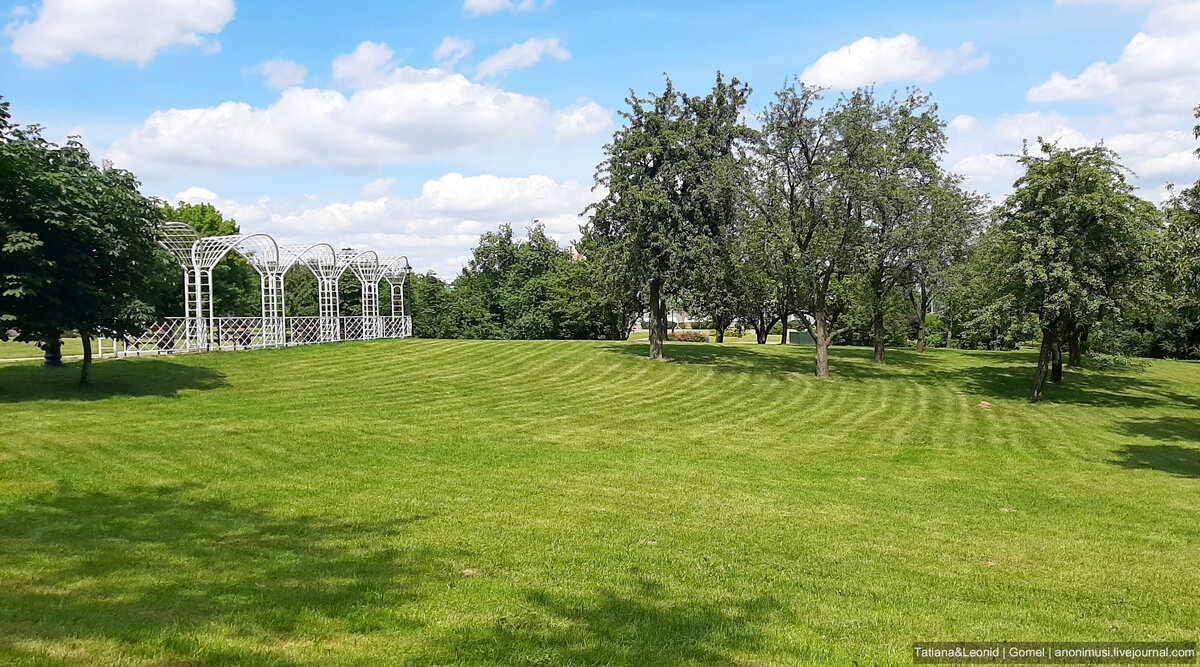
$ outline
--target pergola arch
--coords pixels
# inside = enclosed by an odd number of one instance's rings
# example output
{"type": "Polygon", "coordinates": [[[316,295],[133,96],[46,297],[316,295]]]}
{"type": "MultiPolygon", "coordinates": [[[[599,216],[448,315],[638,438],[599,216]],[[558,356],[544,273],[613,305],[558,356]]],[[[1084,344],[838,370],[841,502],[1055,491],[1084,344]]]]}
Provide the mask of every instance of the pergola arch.
{"type": "Polygon", "coordinates": [[[262,233],[201,237],[193,243],[191,252],[194,275],[196,319],[199,327],[198,339],[203,342],[204,349],[232,344],[248,347],[257,342],[264,346],[275,346],[283,344],[283,290],[279,248],[273,237],[262,233]],[[231,318],[229,322],[216,318],[214,313],[213,272],[216,265],[231,251],[240,254],[260,277],[261,320],[256,324],[244,318],[231,318]]]}
{"type": "Polygon", "coordinates": [[[361,312],[357,322],[353,319],[343,320],[343,337],[350,338],[372,339],[379,337],[380,332],[378,286],[381,276],[379,255],[373,250],[347,248],[339,251],[338,258],[341,269],[338,280],[348,269],[358,280],[361,287],[361,312]]]}
{"type": "Polygon", "coordinates": [[[184,272],[184,317],[172,317],[154,324],[137,340],[106,341],[114,355],[221,349],[232,347],[274,347],[304,343],[407,336],[412,326],[400,321],[408,317],[403,312],[384,317],[379,314],[379,282],[387,277],[391,285],[398,277],[397,258],[381,258],[375,250],[345,249],[338,251],[328,243],[280,244],[269,234],[255,233],[202,237],[186,223],[173,221],[162,224],[155,235],[159,245],[171,254],[184,272]],[[217,317],[214,311],[213,269],[232,251],[242,256],[260,277],[261,310],[260,317],[217,317]],[[285,309],[284,275],[299,264],[310,270],[318,282],[319,313],[317,317],[287,317],[285,309]],[[357,277],[362,287],[363,305],[361,317],[341,318],[337,283],[348,269],[357,277]]]}
{"type": "MultiPolygon", "coordinates": [[[[337,253],[330,244],[322,242],[303,244],[288,244],[280,246],[281,258],[281,275],[286,275],[287,271],[296,266],[304,266],[311,272],[318,282],[318,316],[316,336],[319,342],[332,342],[340,339],[339,310],[337,285],[340,274],[337,253]]],[[[304,338],[304,331],[299,327],[292,332],[291,339],[304,338]]]]}
{"type": "Polygon", "coordinates": [[[410,322],[406,317],[404,295],[404,285],[412,270],[406,255],[384,258],[382,262],[383,268],[382,277],[389,284],[391,317],[389,321],[399,327],[396,331],[384,333],[391,333],[398,337],[406,337],[411,335],[411,327],[405,328],[406,324],[410,322]],[[397,296],[399,296],[399,307],[397,310],[397,296]]]}

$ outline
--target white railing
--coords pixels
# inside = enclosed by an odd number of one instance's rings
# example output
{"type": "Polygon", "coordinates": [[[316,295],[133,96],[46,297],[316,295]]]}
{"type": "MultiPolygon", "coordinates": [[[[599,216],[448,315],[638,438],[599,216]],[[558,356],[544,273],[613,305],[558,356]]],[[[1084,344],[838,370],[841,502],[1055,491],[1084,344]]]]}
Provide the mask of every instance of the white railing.
{"type": "Polygon", "coordinates": [[[194,351],[234,350],[292,346],[328,342],[382,338],[406,338],[412,335],[412,316],[379,316],[367,323],[362,316],[347,316],[336,319],[312,316],[279,318],[272,320],[259,317],[223,317],[197,322],[193,319],[180,317],[167,318],[150,326],[143,335],[121,339],[103,338],[99,340],[99,357],[160,355],[194,351]],[[364,338],[372,332],[373,336],[364,338]]]}

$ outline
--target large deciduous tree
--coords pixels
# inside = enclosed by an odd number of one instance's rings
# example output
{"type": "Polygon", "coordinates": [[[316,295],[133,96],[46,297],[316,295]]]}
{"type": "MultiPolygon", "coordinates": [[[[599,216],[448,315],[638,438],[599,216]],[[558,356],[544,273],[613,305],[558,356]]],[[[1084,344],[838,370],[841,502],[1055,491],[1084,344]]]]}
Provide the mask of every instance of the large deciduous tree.
{"type": "Polygon", "coordinates": [[[669,79],[664,92],[641,98],[631,91],[627,110],[620,112],[627,122],[605,147],[606,157],[597,170],[597,184],[608,190],[602,200],[589,207],[588,235],[594,242],[595,258],[612,276],[623,276],[645,286],[650,316],[650,359],[660,359],[667,330],[667,299],[678,299],[686,286],[696,287],[695,276],[724,251],[722,232],[734,219],[738,143],[750,135],[739,118],[750,89],[735,78],[727,81],[719,74],[710,95],[694,98],[677,92],[669,79]]]}
{"type": "Polygon", "coordinates": [[[862,268],[867,171],[874,145],[873,129],[879,121],[878,111],[868,91],[860,90],[824,110],[818,108],[821,92],[796,80],[785,85],[763,112],[760,139],[756,147],[752,197],[778,263],[785,298],[780,311],[801,310],[801,320],[816,344],[816,376],[829,377],[828,349],[835,338],[849,329],[843,321],[849,306],[848,281],[862,268]]]}
{"type": "Polygon", "coordinates": [[[77,331],[83,340],[84,361],[81,369],[80,384],[87,384],[92,359],[91,340],[99,335],[117,337],[140,333],[149,317],[154,286],[164,267],[153,236],[162,217],[158,203],[140,195],[136,179],[129,172],[93,164],[86,149],[73,138],[61,147],[42,139],[39,128],[11,124],[7,103],[0,103],[0,338],[7,338],[10,329],[16,330],[16,339],[56,349],[66,331],[77,331]]]}
{"type": "Polygon", "coordinates": [[[936,160],[944,151],[946,141],[942,123],[936,115],[937,108],[928,96],[913,91],[906,98],[877,103],[866,90],[859,105],[868,123],[862,129],[867,132],[860,173],[852,176],[865,180],[862,192],[865,197],[864,218],[863,270],[860,278],[862,305],[868,316],[876,363],[884,362],[887,310],[895,303],[894,294],[909,283],[920,237],[930,223],[925,213],[929,204],[928,199],[941,176],[936,160]]]}
{"type": "Polygon", "coordinates": [[[928,334],[928,317],[935,304],[940,304],[944,322],[947,326],[947,345],[953,340],[953,326],[957,323],[961,302],[957,294],[950,293],[950,288],[967,280],[962,271],[970,251],[984,227],[986,199],[962,188],[961,177],[951,174],[942,174],[922,192],[919,223],[913,230],[908,267],[909,277],[906,295],[916,337],[916,349],[919,354],[925,351],[928,334]]]}
{"type": "Polygon", "coordinates": [[[1124,291],[1139,283],[1139,273],[1145,272],[1159,217],[1153,205],[1135,196],[1115,153],[1103,146],[1063,149],[1042,141],[1037,152],[1025,150],[1018,159],[1026,173],[1015,182],[1015,190],[999,209],[996,227],[996,255],[993,260],[1002,292],[1010,296],[1015,306],[1036,316],[1042,336],[1031,401],[1041,400],[1046,380],[1061,381],[1063,345],[1071,335],[1101,318],[1107,310],[1121,306],[1124,291]]]}

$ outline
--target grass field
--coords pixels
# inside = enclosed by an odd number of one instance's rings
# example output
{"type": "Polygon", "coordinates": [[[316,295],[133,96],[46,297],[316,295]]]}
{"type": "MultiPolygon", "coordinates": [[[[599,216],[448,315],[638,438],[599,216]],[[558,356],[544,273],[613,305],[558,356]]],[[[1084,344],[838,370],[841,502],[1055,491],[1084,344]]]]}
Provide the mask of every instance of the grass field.
{"type": "MultiPolygon", "coordinates": [[[[41,358],[45,353],[33,343],[23,343],[12,341],[0,341],[0,360],[13,359],[41,358]]],[[[82,355],[83,351],[81,338],[68,338],[63,340],[61,353],[65,356],[82,355]]],[[[91,345],[94,353],[97,349],[97,343],[93,341],[91,345]]]]}
{"type": "Polygon", "coordinates": [[[1197,640],[1200,618],[1200,364],[1169,362],[1120,372],[1068,371],[1065,386],[1048,388],[1045,404],[1027,404],[1032,353],[890,351],[888,367],[873,366],[867,349],[834,348],[832,381],[812,379],[811,347],[668,343],[669,364],[647,361],[645,343],[437,341],[407,340],[96,362],[92,389],[75,389],[77,364],[50,371],[33,362],[0,365],[0,662],[88,664],[375,664],[610,665],[909,664],[913,640],[1197,640]]]}

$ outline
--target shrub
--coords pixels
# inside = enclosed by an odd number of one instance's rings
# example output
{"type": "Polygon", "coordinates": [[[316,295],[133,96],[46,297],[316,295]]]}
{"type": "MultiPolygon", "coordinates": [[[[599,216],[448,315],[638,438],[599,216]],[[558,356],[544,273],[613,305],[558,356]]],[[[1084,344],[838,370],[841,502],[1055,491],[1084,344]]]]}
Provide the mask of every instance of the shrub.
{"type": "Polygon", "coordinates": [[[706,332],[692,330],[688,331],[670,332],[667,337],[667,341],[688,342],[709,342],[709,336],[706,332]]]}
{"type": "Polygon", "coordinates": [[[1127,370],[1142,371],[1149,367],[1149,362],[1144,359],[1128,356],[1121,354],[1093,353],[1089,356],[1090,366],[1098,370],[1104,371],[1118,369],[1127,370]]]}

